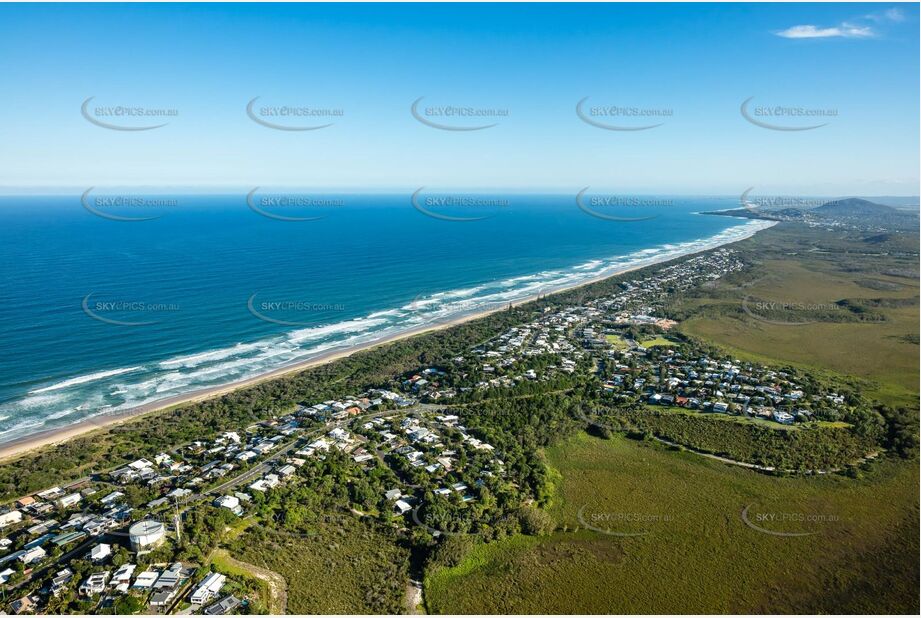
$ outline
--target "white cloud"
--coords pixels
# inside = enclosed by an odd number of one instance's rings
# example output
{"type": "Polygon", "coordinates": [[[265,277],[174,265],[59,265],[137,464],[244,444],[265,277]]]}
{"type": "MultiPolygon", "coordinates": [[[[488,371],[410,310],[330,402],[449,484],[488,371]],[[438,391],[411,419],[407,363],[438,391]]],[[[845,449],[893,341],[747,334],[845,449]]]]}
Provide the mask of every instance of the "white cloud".
{"type": "Polygon", "coordinates": [[[885,17],[890,20],[895,21],[904,21],[904,16],[900,8],[891,8],[884,12],[885,17]]]}
{"type": "Polygon", "coordinates": [[[783,38],[796,39],[821,38],[864,38],[877,36],[877,32],[869,25],[862,25],[869,21],[881,26],[895,22],[901,22],[905,20],[905,16],[901,8],[894,7],[868,14],[856,19],[859,23],[843,22],[836,26],[822,27],[809,24],[796,25],[783,30],[774,32],[774,34],[783,38]]]}
{"type": "Polygon", "coordinates": [[[866,15],[866,18],[876,22],[886,22],[884,21],[899,22],[904,21],[905,17],[901,9],[895,7],[879,12],[877,12],[866,15]]]}
{"type": "Polygon", "coordinates": [[[778,36],[791,39],[820,38],[840,37],[849,38],[855,38],[870,37],[875,35],[871,27],[855,25],[843,23],[838,26],[822,28],[812,25],[797,25],[774,33],[778,36]]]}

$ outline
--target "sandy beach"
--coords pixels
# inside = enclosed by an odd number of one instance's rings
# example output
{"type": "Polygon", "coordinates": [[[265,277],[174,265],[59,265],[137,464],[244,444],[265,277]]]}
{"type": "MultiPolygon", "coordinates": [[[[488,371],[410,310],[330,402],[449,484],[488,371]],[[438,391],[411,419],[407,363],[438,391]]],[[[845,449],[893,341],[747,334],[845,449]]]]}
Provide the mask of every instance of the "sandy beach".
{"type": "Polygon", "coordinates": [[[465,314],[444,322],[437,322],[404,331],[363,344],[321,354],[312,358],[272,370],[258,376],[221,385],[197,390],[115,413],[96,416],[65,427],[50,429],[0,444],[0,461],[14,458],[43,447],[59,444],[76,437],[99,431],[151,414],[181,405],[210,399],[269,380],[344,358],[356,353],[421,334],[448,328],[483,317],[497,311],[531,302],[538,298],[575,289],[630,272],[658,264],[681,259],[744,240],[777,223],[773,222],[731,240],[696,248],[680,255],[654,258],[570,286],[551,289],[498,306],[465,314]]]}

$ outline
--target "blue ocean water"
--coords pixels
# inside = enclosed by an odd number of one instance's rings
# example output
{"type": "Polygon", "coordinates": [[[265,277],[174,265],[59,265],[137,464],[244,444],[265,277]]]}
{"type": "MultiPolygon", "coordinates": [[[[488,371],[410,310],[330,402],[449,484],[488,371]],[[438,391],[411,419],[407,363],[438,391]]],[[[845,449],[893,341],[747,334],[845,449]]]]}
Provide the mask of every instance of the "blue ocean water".
{"type": "Polygon", "coordinates": [[[367,342],[410,329],[594,278],[621,268],[684,253],[752,233],[760,223],[696,213],[735,206],[738,198],[668,198],[653,203],[608,205],[587,199],[579,209],[573,196],[512,195],[449,201],[427,194],[412,203],[407,195],[344,195],[280,200],[242,195],[117,197],[108,201],[98,192],[88,196],[0,197],[0,442],[200,389],[243,379],[328,351],[367,342]]]}

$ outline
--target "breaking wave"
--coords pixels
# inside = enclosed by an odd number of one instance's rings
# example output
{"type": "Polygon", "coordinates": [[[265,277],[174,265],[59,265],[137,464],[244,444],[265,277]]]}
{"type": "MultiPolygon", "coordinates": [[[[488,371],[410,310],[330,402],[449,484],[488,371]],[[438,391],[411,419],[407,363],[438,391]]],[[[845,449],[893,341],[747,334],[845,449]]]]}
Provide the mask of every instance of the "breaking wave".
{"type": "Polygon", "coordinates": [[[749,237],[758,231],[771,226],[774,222],[753,220],[727,229],[711,237],[691,242],[665,244],[606,259],[592,259],[565,269],[552,269],[458,289],[426,292],[417,290],[414,298],[398,307],[381,309],[362,317],[292,331],[253,342],[244,342],[142,365],[96,372],[70,378],[29,391],[26,396],[0,405],[0,442],[97,416],[127,410],[198,390],[244,380],[325,354],[375,342],[397,334],[449,321],[465,315],[498,309],[513,303],[588,282],[630,269],[709,249],[749,237]]]}

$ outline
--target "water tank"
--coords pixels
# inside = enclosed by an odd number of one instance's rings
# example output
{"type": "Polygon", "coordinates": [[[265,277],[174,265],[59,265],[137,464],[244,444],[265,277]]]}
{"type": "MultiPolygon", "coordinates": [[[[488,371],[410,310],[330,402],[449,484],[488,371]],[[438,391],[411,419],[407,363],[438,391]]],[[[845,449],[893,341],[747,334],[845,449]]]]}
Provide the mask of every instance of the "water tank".
{"type": "Polygon", "coordinates": [[[150,520],[145,520],[134,523],[129,529],[129,537],[132,549],[135,551],[140,551],[150,549],[160,544],[165,536],[165,526],[161,522],[150,520]]]}

